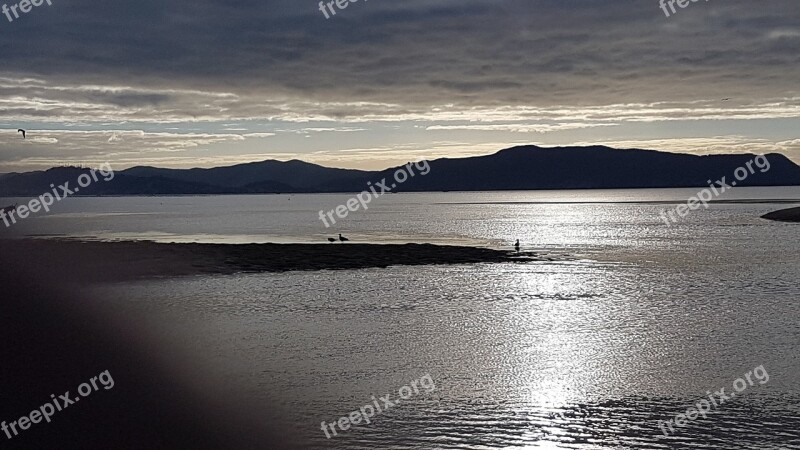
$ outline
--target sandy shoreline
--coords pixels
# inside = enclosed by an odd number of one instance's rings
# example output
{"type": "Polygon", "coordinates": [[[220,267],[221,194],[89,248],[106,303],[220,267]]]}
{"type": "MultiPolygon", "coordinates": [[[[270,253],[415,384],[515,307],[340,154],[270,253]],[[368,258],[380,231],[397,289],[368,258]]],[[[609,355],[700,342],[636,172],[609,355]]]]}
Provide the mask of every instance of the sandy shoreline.
{"type": "Polygon", "coordinates": [[[144,241],[96,242],[66,240],[27,239],[0,241],[0,251],[34,270],[59,273],[77,281],[112,281],[211,274],[220,274],[382,268],[397,265],[426,265],[525,262],[549,260],[532,253],[497,250],[489,248],[424,244],[243,244],[207,244],[193,243],[169,244],[144,241]]]}

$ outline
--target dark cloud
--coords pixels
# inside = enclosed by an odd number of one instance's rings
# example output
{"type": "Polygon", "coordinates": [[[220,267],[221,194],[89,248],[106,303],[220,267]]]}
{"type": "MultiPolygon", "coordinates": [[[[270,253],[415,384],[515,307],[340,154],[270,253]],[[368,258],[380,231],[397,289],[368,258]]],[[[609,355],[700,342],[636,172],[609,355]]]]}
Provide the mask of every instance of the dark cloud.
{"type": "Polygon", "coordinates": [[[796,0],[769,0],[755,4],[750,0],[697,2],[666,19],[656,0],[624,1],[550,0],[357,2],[326,21],[314,1],[136,1],[55,0],[52,6],[40,7],[15,22],[0,24],[1,54],[6,70],[22,73],[101,82],[194,86],[229,92],[282,93],[324,100],[362,100],[423,105],[441,103],[492,104],[498,101],[544,105],[692,99],[701,93],[747,92],[759,98],[780,96],[797,87],[799,37],[769,38],[770,31],[799,29],[800,5],[796,0]]]}
{"type": "Polygon", "coordinates": [[[369,129],[336,141],[338,150],[356,152],[364,160],[412,142],[412,151],[446,154],[456,148],[472,153],[532,140],[519,135],[534,134],[544,142],[567,144],[590,139],[624,143],[642,141],[662,149],[685,142],[694,153],[706,145],[717,153],[725,144],[742,151],[771,145],[800,159],[800,149],[791,132],[800,116],[800,3],[796,0],[715,0],[696,2],[666,18],[657,0],[359,0],[326,21],[315,0],[139,0],[53,0],[10,23],[0,16],[0,158],[18,167],[50,164],[54,161],[114,157],[134,165],[137,154],[153,163],[190,164],[202,157],[206,162],[247,160],[273,152],[320,152],[329,150],[330,139],[318,140],[301,129],[356,126],[369,129]],[[776,124],[772,135],[736,135],[745,121],[776,124]],[[23,124],[41,130],[40,140],[20,144],[14,130],[23,124]],[[385,122],[404,130],[390,144],[385,122]],[[705,128],[688,132],[687,121],[702,123],[705,128]],[[290,136],[268,134],[284,128],[290,136]],[[247,123],[224,129],[220,123],[247,123]]]}

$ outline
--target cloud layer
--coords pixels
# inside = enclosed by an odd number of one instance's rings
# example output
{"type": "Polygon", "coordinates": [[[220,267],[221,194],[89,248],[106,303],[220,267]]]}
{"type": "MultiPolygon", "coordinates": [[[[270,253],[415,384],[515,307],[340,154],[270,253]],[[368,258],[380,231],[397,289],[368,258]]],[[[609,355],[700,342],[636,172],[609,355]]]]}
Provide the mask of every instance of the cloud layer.
{"type": "Polygon", "coordinates": [[[657,1],[515,0],[480,1],[454,0],[360,1],[326,20],[313,1],[240,0],[234,4],[204,0],[185,1],[53,0],[53,5],[39,7],[10,24],[0,15],[0,128],[30,127],[44,131],[28,147],[0,135],[0,163],[15,168],[44,164],[49,161],[118,156],[126,161],[190,161],[204,151],[204,161],[242,159],[273,153],[301,156],[316,152],[370,148],[377,150],[455,141],[467,154],[489,143],[517,142],[524,133],[557,144],[590,140],[643,141],[724,137],[726,126],[741,121],[775,121],[771,136],[735,135],[736,142],[752,140],[753,148],[790,141],[800,115],[800,26],[800,4],[795,0],[734,0],[698,2],[666,19],[657,1]],[[389,123],[407,131],[408,143],[396,142],[384,127],[389,123]],[[707,129],[680,133],[685,120],[703,123],[707,129]],[[335,134],[330,148],[321,149],[314,136],[335,134]]]}

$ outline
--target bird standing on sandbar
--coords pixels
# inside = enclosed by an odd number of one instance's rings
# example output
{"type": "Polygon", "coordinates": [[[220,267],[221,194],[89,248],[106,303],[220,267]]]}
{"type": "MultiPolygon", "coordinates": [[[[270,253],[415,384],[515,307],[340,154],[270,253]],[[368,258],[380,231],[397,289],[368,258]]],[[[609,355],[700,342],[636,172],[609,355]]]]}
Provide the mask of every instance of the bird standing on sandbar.
{"type": "Polygon", "coordinates": [[[339,236],[339,240],[342,242],[346,242],[350,240],[349,239],[345,237],[344,238],[340,232],[339,236]]]}
{"type": "Polygon", "coordinates": [[[517,239],[515,244],[514,246],[517,252],[519,252],[520,248],[520,243],[519,239],[517,239]]]}
{"type": "Polygon", "coordinates": [[[336,242],[336,239],[334,238],[329,238],[331,237],[327,238],[328,242],[332,243],[336,242]]]}

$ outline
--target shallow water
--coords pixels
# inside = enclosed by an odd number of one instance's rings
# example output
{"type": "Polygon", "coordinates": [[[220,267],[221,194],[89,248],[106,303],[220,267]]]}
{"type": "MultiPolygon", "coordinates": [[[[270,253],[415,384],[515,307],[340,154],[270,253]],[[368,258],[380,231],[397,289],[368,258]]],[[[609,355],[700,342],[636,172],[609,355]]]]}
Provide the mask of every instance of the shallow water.
{"type": "MultiPolygon", "coordinates": [[[[196,351],[229,382],[240,386],[257,399],[275,406],[317,448],[537,448],[606,449],[664,448],[777,449],[800,448],[800,310],[798,225],[763,221],[757,216],[786,206],[765,204],[726,204],[694,212],[681,223],[667,228],[658,216],[664,204],[520,204],[543,194],[430,194],[390,196],[393,202],[347,218],[347,236],[373,241],[403,236],[419,242],[427,236],[505,246],[518,237],[525,247],[571,254],[575,260],[525,264],[401,267],[379,269],[201,277],[108,285],[97,289],[106,304],[123,316],[148,321],[162,338],[189,351],[196,351]],[[435,383],[435,391],[422,390],[374,419],[327,440],[319,427],[392,392],[428,374],[435,383]],[[769,381],[751,376],[753,383],[702,419],[694,420],[667,439],[658,426],[721,388],[734,393],[734,382],[762,365],[769,381]]],[[[319,227],[306,214],[334,197],[320,195],[287,215],[284,209],[231,213],[199,224],[190,213],[153,221],[149,229],[137,219],[124,226],[113,218],[56,219],[87,232],[166,232],[180,235],[243,236],[244,222],[261,220],[263,232],[293,239],[319,227]]],[[[204,207],[197,214],[213,216],[213,205],[232,201],[213,197],[169,200],[204,207]]],[[[116,208],[140,212],[160,199],[124,199],[116,208]]]]}
{"type": "MultiPolygon", "coordinates": [[[[331,211],[353,196],[342,194],[318,195],[260,195],[242,196],[69,198],[56,204],[49,214],[38,213],[9,228],[0,225],[0,238],[30,236],[155,240],[165,242],[203,242],[226,243],[263,242],[327,242],[326,238],[342,233],[356,241],[382,243],[420,242],[474,245],[509,245],[519,238],[526,247],[582,248],[595,245],[638,245],[637,239],[668,239],[689,231],[705,228],[708,221],[748,220],[735,226],[759,224],[758,215],[791,206],[790,199],[800,204],[800,187],[738,188],[728,191],[716,200],[754,201],[759,199],[768,203],[718,205],[692,212],[676,226],[667,227],[660,216],[660,212],[673,208],[699,191],[695,188],[683,189],[445,193],[422,193],[385,195],[370,202],[367,210],[359,209],[329,228],[319,218],[320,211],[331,211]],[[676,204],[660,204],[654,202],[672,202],[676,204]]],[[[28,200],[5,198],[0,204],[23,203],[28,200]]]]}

